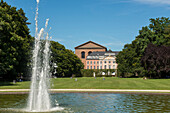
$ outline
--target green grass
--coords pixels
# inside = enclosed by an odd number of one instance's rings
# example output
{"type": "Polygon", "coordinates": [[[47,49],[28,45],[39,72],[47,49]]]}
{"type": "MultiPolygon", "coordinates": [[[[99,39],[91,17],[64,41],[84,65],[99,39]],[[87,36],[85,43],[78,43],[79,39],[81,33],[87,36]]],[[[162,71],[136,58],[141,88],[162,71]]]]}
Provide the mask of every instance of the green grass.
{"type": "Polygon", "coordinates": [[[52,88],[57,89],[74,89],[72,88],[79,89],[158,89],[162,90],[169,89],[170,91],[170,79],[150,79],[144,80],[140,78],[116,78],[108,77],[107,79],[106,77],[104,81],[103,78],[95,78],[97,79],[91,78],[78,78],[78,81],[75,81],[75,79],[66,78],[62,78],[52,79],[52,88]]]}
{"type": "Polygon", "coordinates": [[[16,82],[14,85],[13,82],[0,82],[0,89],[29,89],[30,87],[30,81],[26,81],[22,82],[16,82]]]}
{"type": "MultiPolygon", "coordinates": [[[[95,78],[97,79],[91,77],[87,78],[83,77],[85,78],[77,78],[77,81],[75,81],[75,78],[71,79],[72,78],[61,78],[51,79],[51,88],[54,89],[147,89],[164,90],[170,90],[170,79],[150,79],[144,80],[141,78],[120,78],[106,77],[104,81],[103,78],[97,77],[99,78],[95,78]]],[[[28,81],[26,82],[18,82],[15,84],[11,83],[13,82],[7,84],[0,82],[0,89],[29,89],[30,85],[30,82],[28,81]]]]}

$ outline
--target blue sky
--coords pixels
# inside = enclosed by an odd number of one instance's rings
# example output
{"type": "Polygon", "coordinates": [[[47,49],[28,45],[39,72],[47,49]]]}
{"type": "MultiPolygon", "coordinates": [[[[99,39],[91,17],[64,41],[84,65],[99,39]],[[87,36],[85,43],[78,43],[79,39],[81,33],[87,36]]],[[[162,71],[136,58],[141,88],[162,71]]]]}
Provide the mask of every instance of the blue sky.
{"type": "MultiPolygon", "coordinates": [[[[138,31],[144,26],[149,26],[149,18],[166,17],[170,17],[170,0],[39,0],[39,15],[38,19],[39,29],[43,27],[47,18],[49,18],[49,27],[51,27],[50,36],[52,36],[52,40],[57,41],[62,44],[68,49],[74,50],[74,46],[75,47],[90,40],[98,43],[105,46],[109,49],[116,51],[122,51],[124,44],[130,43],[138,35],[138,31]]],[[[32,37],[35,33],[35,20],[36,0],[3,0],[7,3],[18,8],[22,8],[25,12],[29,20],[27,21],[33,23],[29,26],[32,37]]]]}

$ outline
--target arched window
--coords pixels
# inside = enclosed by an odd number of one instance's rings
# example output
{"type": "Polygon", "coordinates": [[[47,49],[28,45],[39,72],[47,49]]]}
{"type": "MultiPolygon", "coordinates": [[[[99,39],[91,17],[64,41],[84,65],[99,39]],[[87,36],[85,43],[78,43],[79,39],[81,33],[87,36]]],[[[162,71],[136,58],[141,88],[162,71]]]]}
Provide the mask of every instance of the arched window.
{"type": "Polygon", "coordinates": [[[91,51],[89,51],[88,54],[89,55],[93,52],[91,51]]]}
{"type": "Polygon", "coordinates": [[[85,58],[85,52],[83,52],[85,51],[81,52],[81,58],[85,58]]]}

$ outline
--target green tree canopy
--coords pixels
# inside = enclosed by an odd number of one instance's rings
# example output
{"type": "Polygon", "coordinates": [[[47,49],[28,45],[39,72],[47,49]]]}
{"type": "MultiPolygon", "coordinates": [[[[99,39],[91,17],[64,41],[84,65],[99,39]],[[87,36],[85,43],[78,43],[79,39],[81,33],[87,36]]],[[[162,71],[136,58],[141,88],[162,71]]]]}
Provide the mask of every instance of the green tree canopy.
{"type": "Polygon", "coordinates": [[[81,61],[71,50],[65,49],[65,47],[57,42],[51,41],[51,52],[52,50],[51,57],[52,57],[51,60],[51,65],[53,65],[52,72],[54,74],[58,77],[71,77],[72,75],[73,74],[77,76],[81,75],[80,74],[80,69],[83,69],[83,63],[81,61]],[[57,65],[56,69],[54,65],[55,64],[57,65]]]}
{"type": "Polygon", "coordinates": [[[1,77],[11,79],[11,80],[16,78],[17,74],[26,73],[25,69],[26,69],[30,60],[30,48],[31,48],[30,44],[33,39],[29,34],[29,29],[27,25],[28,24],[27,21],[28,20],[23,10],[21,9],[17,10],[16,7],[12,7],[2,0],[1,0],[0,5],[0,75],[1,77]]]}
{"type": "Polygon", "coordinates": [[[144,75],[146,71],[141,65],[141,57],[143,56],[145,49],[148,45],[150,43],[152,43],[159,46],[162,45],[170,45],[170,22],[169,18],[161,17],[163,18],[150,19],[150,23],[151,22],[149,26],[142,27],[142,28],[143,29],[139,30],[139,34],[131,44],[127,44],[125,45],[123,50],[119,53],[117,57],[118,69],[120,75],[125,77],[126,76],[133,76],[138,75],[142,76],[144,75]]]}

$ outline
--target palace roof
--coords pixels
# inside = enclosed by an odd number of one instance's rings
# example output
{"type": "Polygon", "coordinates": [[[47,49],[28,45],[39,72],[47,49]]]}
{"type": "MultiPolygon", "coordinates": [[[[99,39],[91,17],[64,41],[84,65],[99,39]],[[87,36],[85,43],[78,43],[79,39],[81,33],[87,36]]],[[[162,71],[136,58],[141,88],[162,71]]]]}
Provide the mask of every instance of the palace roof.
{"type": "Polygon", "coordinates": [[[115,57],[119,52],[120,51],[108,51],[104,52],[93,52],[88,55],[86,59],[87,60],[97,60],[105,58],[109,56],[111,57],[115,57]]]}

